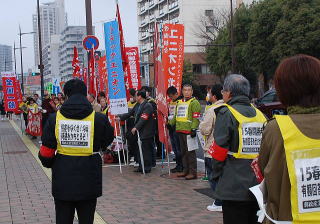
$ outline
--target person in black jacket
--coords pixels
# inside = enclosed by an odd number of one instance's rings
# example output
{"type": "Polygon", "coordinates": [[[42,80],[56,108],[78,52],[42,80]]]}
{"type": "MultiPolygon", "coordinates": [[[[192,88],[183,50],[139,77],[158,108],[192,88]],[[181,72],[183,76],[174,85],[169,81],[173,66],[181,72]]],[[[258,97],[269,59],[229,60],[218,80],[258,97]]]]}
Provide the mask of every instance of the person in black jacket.
{"type": "MultiPolygon", "coordinates": [[[[138,130],[139,133],[141,142],[142,142],[142,148],[145,170],[146,174],[147,173],[151,172],[152,165],[152,151],[154,148],[154,138],[155,132],[154,123],[152,115],[153,113],[153,109],[151,104],[147,102],[146,97],[146,92],[144,91],[138,91],[137,94],[137,101],[139,104],[139,106],[135,114],[135,123],[134,127],[131,131],[134,136],[138,130]]],[[[140,158],[139,161],[139,167],[137,171],[141,173],[142,169],[140,158]]]]}
{"type": "Polygon", "coordinates": [[[73,224],[75,209],[77,211],[79,222],[87,224],[93,223],[95,210],[98,197],[102,196],[102,160],[99,153],[100,149],[108,146],[114,140],[113,130],[106,116],[100,113],[94,112],[90,103],[86,97],[87,89],[83,81],[74,79],[67,82],[64,87],[64,92],[68,99],[62,106],[59,112],[50,115],[44,128],[42,139],[42,145],[40,149],[39,156],[43,166],[52,169],[52,193],[55,202],[56,216],[56,224],[73,224]]]}
{"type": "Polygon", "coordinates": [[[134,164],[134,165],[138,164],[139,158],[139,152],[137,135],[133,135],[131,131],[134,127],[135,115],[136,112],[139,107],[139,103],[136,102],[136,90],[134,89],[130,89],[130,96],[131,100],[128,103],[128,113],[120,115],[119,114],[119,119],[122,121],[127,121],[127,129],[125,135],[127,140],[129,152],[129,157],[133,156],[136,164],[134,164]]]}

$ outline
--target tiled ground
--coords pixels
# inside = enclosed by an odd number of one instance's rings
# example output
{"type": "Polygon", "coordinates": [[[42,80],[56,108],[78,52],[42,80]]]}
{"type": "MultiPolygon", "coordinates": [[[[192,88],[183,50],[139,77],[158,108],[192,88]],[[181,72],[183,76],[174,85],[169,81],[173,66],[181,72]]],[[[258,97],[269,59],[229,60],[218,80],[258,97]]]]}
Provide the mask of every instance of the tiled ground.
{"type": "MultiPolygon", "coordinates": [[[[168,172],[166,167],[162,169],[160,164],[157,168],[152,170],[152,173],[145,176],[133,172],[133,167],[123,167],[123,174],[120,174],[118,167],[107,167],[103,168],[104,195],[98,201],[97,211],[101,216],[105,222],[110,224],[117,223],[134,223],[141,224],[146,223],[150,224],[157,223],[173,223],[222,224],[222,214],[220,213],[206,211],[206,206],[212,202],[212,199],[193,190],[195,189],[208,187],[208,183],[199,180],[186,181],[182,179],[169,177],[165,175],[168,172]]],[[[0,224],[39,224],[54,223],[54,207],[53,200],[51,196],[51,185],[50,181],[8,121],[0,122],[0,224]]]]}

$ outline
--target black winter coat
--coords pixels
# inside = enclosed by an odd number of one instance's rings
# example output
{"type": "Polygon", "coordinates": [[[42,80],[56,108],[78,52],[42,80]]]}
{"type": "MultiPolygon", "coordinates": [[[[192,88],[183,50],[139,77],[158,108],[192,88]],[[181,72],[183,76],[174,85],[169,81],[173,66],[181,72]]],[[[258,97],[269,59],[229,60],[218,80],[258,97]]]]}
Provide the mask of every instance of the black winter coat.
{"type": "Polygon", "coordinates": [[[153,117],[153,109],[151,104],[146,101],[144,101],[138,108],[135,114],[135,125],[134,127],[139,131],[140,137],[141,140],[145,139],[152,138],[155,136],[155,123],[153,117]]]}
{"type": "MultiPolygon", "coordinates": [[[[44,166],[48,168],[52,168],[52,194],[55,199],[67,201],[77,201],[94,199],[102,195],[102,160],[100,154],[95,154],[91,156],[70,156],[57,153],[52,159],[42,157],[39,153],[39,158],[44,166]]],[[[66,118],[79,120],[85,118],[91,114],[93,110],[91,105],[85,96],[76,94],[70,97],[62,106],[60,110],[61,114],[66,118]]],[[[114,138],[113,129],[105,115],[100,113],[95,113],[94,132],[93,151],[97,152],[111,144],[114,138]]],[[[42,137],[42,145],[52,149],[57,149],[57,142],[55,134],[56,113],[50,115],[44,129],[42,137]]]]}

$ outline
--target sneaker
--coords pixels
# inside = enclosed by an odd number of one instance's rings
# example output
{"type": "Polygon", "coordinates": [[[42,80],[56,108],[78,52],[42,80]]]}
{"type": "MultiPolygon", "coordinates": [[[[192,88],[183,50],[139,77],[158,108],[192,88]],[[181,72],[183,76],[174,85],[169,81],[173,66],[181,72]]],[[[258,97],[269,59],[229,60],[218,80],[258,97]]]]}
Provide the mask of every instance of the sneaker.
{"type": "Polygon", "coordinates": [[[132,162],[129,163],[130,166],[134,166],[136,164],[134,161],[132,162]]]}
{"type": "Polygon", "coordinates": [[[134,163],[133,167],[134,166],[135,167],[139,167],[139,163],[134,163]]]}
{"type": "Polygon", "coordinates": [[[214,204],[207,206],[207,210],[209,211],[216,212],[222,212],[222,206],[219,206],[215,205],[215,202],[212,203],[214,204]]]}

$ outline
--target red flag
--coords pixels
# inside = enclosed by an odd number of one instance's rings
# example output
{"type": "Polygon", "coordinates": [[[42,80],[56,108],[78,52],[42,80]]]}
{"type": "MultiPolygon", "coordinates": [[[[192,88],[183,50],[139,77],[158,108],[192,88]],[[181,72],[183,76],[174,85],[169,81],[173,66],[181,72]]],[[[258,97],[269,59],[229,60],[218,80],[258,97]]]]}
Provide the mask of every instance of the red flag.
{"type": "Polygon", "coordinates": [[[128,98],[129,94],[129,89],[134,88],[135,90],[139,90],[141,87],[140,67],[140,64],[138,47],[126,47],[126,61],[128,62],[126,70],[125,80],[127,95],[128,98]]]}
{"type": "Polygon", "coordinates": [[[183,73],[184,51],[184,26],[181,24],[164,24],[163,31],[163,51],[162,58],[163,68],[165,80],[165,87],[166,89],[171,86],[173,86],[177,88],[179,95],[181,91],[182,77],[183,73]]]}
{"type": "Polygon", "coordinates": [[[73,72],[73,78],[80,78],[80,68],[78,55],[78,51],[76,47],[74,45],[74,57],[72,62],[73,72]]]}
{"type": "Polygon", "coordinates": [[[90,54],[90,61],[88,70],[89,76],[89,84],[90,82],[89,89],[89,94],[95,94],[93,95],[97,96],[96,90],[95,75],[95,64],[94,53],[92,49],[89,54],[90,54]]]}
{"type": "Polygon", "coordinates": [[[123,67],[124,71],[125,71],[127,63],[126,56],[124,36],[122,25],[120,14],[119,6],[117,2],[117,9],[116,16],[119,26],[120,40],[121,52],[123,64],[123,67]]]}

